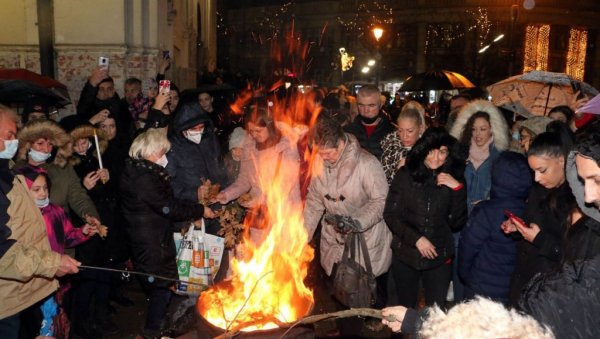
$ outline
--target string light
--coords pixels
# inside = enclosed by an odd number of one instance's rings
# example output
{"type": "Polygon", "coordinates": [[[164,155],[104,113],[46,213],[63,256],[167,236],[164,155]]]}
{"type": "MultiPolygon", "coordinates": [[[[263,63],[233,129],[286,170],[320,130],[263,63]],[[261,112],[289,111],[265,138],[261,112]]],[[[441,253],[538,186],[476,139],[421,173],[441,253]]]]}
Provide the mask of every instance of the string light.
{"type": "Polygon", "coordinates": [[[535,70],[541,70],[546,71],[547,69],[549,46],[550,25],[528,25],[526,28],[525,49],[524,54],[524,62],[523,73],[535,70]]]}
{"type": "Polygon", "coordinates": [[[588,33],[587,30],[582,30],[571,28],[570,30],[566,66],[566,73],[577,80],[583,81],[585,70],[585,64],[587,44],[587,37],[588,33]]]}
{"type": "Polygon", "coordinates": [[[487,42],[487,40],[493,25],[489,18],[487,9],[479,7],[475,10],[466,10],[465,13],[470,16],[469,25],[465,28],[460,24],[428,24],[427,26],[425,46],[425,52],[426,54],[430,46],[435,42],[443,47],[448,48],[454,40],[464,37],[467,32],[475,31],[477,35],[479,48],[482,48],[487,42]]]}
{"type": "Polygon", "coordinates": [[[383,1],[371,1],[369,2],[360,2],[357,6],[355,12],[348,18],[337,17],[339,24],[348,32],[360,37],[369,32],[373,26],[392,24],[394,19],[393,8],[383,1]]]}

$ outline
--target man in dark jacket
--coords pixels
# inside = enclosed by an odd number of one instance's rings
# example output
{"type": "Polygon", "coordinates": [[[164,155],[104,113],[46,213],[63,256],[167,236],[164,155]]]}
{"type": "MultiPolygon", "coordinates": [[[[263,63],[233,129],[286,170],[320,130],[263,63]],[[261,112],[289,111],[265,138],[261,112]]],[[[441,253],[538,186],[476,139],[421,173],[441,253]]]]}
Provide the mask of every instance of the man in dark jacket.
{"type": "MultiPolygon", "coordinates": [[[[81,120],[89,122],[94,125],[103,122],[110,114],[114,117],[118,127],[118,133],[131,136],[133,133],[133,120],[127,109],[128,106],[122,102],[115,90],[114,81],[109,75],[107,67],[97,67],[92,72],[91,76],[85,84],[82,90],[79,101],[77,105],[77,115],[81,120]]],[[[73,128],[81,122],[78,122],[73,128]]]]}
{"type": "Polygon", "coordinates": [[[221,154],[218,140],[214,132],[213,124],[208,114],[201,110],[199,104],[194,102],[190,102],[183,105],[174,119],[173,126],[169,140],[172,146],[171,151],[167,154],[168,164],[166,168],[172,178],[171,182],[175,196],[189,202],[198,202],[198,187],[203,184],[203,179],[208,179],[214,184],[219,183],[223,188],[226,183],[225,173],[221,161],[221,154]]]}
{"type": "Polygon", "coordinates": [[[345,131],[354,135],[357,139],[361,147],[377,157],[380,161],[383,152],[380,144],[383,138],[394,130],[394,128],[386,114],[381,111],[382,105],[381,94],[378,88],[373,85],[365,85],[358,90],[357,95],[357,103],[359,114],[352,123],[345,126],[345,131]]]}
{"type": "Polygon", "coordinates": [[[461,233],[461,238],[459,244],[458,266],[459,274],[465,284],[465,297],[471,299],[476,295],[484,296],[508,305],[510,278],[515,266],[517,253],[516,244],[511,238],[504,235],[500,227],[506,218],[503,211],[508,210],[520,217],[525,211],[526,206],[525,201],[532,183],[532,177],[525,157],[517,153],[511,152],[505,152],[500,154],[492,167],[490,200],[483,201],[475,205],[465,229],[461,233]]]}

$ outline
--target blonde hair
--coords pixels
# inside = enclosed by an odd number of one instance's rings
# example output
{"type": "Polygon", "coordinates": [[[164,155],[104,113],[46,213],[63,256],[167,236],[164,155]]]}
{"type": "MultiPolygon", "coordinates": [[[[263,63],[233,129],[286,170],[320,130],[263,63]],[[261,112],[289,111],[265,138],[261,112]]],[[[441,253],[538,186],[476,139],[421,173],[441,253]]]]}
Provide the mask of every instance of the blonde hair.
{"type": "Polygon", "coordinates": [[[171,145],[163,131],[151,128],[136,137],[133,142],[129,150],[129,156],[132,158],[137,160],[142,159],[146,159],[152,155],[160,151],[169,152],[171,145]]]}
{"type": "Polygon", "coordinates": [[[446,313],[436,306],[432,307],[419,333],[419,337],[424,339],[443,338],[448,339],[471,338],[500,338],[523,339],[551,339],[556,338],[549,328],[540,324],[531,316],[520,313],[513,309],[508,310],[501,304],[485,298],[477,297],[476,299],[456,305],[446,313]]]}
{"type": "Polygon", "coordinates": [[[424,115],[425,115],[425,110],[421,104],[416,101],[411,100],[402,107],[401,111],[396,120],[396,124],[402,119],[411,119],[415,120],[418,126],[426,126],[424,115]]]}

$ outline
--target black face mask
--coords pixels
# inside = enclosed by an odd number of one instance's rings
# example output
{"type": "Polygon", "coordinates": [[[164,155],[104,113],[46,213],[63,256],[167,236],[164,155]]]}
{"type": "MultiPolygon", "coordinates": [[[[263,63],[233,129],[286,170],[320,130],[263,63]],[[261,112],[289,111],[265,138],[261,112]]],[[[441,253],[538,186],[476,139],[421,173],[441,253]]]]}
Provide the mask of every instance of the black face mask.
{"type": "Polygon", "coordinates": [[[372,118],[368,118],[361,115],[360,114],[361,121],[365,124],[369,125],[375,123],[380,116],[380,114],[379,114],[372,118]]]}

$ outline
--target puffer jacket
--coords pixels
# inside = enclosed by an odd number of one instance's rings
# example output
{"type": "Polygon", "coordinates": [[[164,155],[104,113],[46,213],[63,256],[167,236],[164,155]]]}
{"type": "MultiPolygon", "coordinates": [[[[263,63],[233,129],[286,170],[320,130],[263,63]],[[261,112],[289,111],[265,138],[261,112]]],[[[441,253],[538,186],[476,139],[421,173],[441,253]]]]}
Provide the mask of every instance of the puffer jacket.
{"type": "MultiPolygon", "coordinates": [[[[175,197],[169,181],[170,177],[162,167],[146,160],[139,160],[127,159],[124,171],[121,176],[120,193],[123,213],[127,223],[126,229],[129,240],[133,262],[136,269],[144,272],[177,279],[176,254],[172,225],[176,221],[191,221],[201,219],[205,210],[201,204],[186,202],[175,197]]],[[[172,282],[157,279],[153,283],[143,280],[148,286],[166,287],[170,286],[172,282]]]]}
{"type": "MultiPolygon", "coordinates": [[[[388,188],[386,178],[381,165],[375,157],[360,147],[355,137],[350,134],[346,134],[346,145],[340,158],[333,166],[325,166],[322,171],[314,172],[308,191],[304,213],[305,225],[311,239],[324,212],[352,217],[360,222],[367,246],[374,274],[378,276],[387,272],[391,263],[391,251],[390,247],[392,236],[383,218],[383,211],[388,188]],[[324,197],[327,195],[334,197],[335,201],[324,197]]],[[[320,250],[321,254],[321,263],[327,275],[331,274],[333,265],[341,260],[347,235],[339,233],[329,224],[322,222],[320,250]]],[[[316,165],[323,166],[323,162],[319,161],[316,165]]],[[[361,263],[364,267],[364,262],[361,257],[361,263]]]]}
{"type": "MultiPolygon", "coordinates": [[[[9,217],[7,224],[8,234],[2,228],[2,236],[12,240],[12,245],[5,251],[0,259],[0,319],[16,314],[55,292],[58,288],[58,282],[53,278],[59,268],[61,259],[60,254],[51,250],[43,217],[30,195],[23,176],[14,176],[11,187],[4,182],[0,185],[2,192],[11,203],[3,213],[9,217]],[[3,190],[9,188],[8,192],[3,190]]],[[[3,164],[2,179],[10,177],[4,175],[8,169],[7,160],[0,160],[3,164]]]]}
{"type": "Polygon", "coordinates": [[[226,179],[222,163],[221,154],[219,143],[214,131],[214,126],[208,114],[202,111],[197,102],[184,104],[174,118],[172,129],[169,139],[171,143],[171,150],[167,154],[168,164],[166,169],[171,177],[171,183],[175,196],[190,202],[198,201],[197,189],[202,183],[202,179],[208,179],[224,187],[226,179]],[[200,144],[196,144],[186,138],[182,132],[193,127],[204,122],[204,130],[200,144]]]}
{"type": "Polygon", "coordinates": [[[507,210],[519,216],[523,215],[526,206],[525,202],[529,192],[532,182],[531,172],[524,156],[513,152],[503,152],[494,163],[492,170],[491,199],[478,204],[474,207],[467,224],[461,234],[459,245],[458,265],[459,273],[466,286],[465,297],[470,298],[477,294],[508,304],[510,278],[516,263],[517,251],[515,241],[504,234],[499,226],[506,220],[503,210],[507,210]]]}
{"type": "Polygon", "coordinates": [[[442,172],[450,174],[461,183],[464,169],[463,160],[458,157],[459,152],[455,139],[447,135],[441,139],[430,140],[430,129],[423,136],[412,149],[408,156],[407,164],[399,170],[391,184],[385,207],[384,217],[394,236],[392,243],[392,250],[396,258],[417,270],[423,270],[437,267],[443,264],[455,254],[452,232],[458,231],[464,226],[467,217],[466,200],[466,191],[464,187],[454,190],[444,185],[437,185],[436,178],[438,174],[442,172]],[[435,171],[426,168],[424,162],[428,153],[433,149],[439,149],[441,145],[447,146],[450,152],[446,161],[442,167],[435,171]],[[422,236],[426,237],[436,248],[438,256],[432,260],[423,257],[417,248],[416,243],[422,236]]]}

